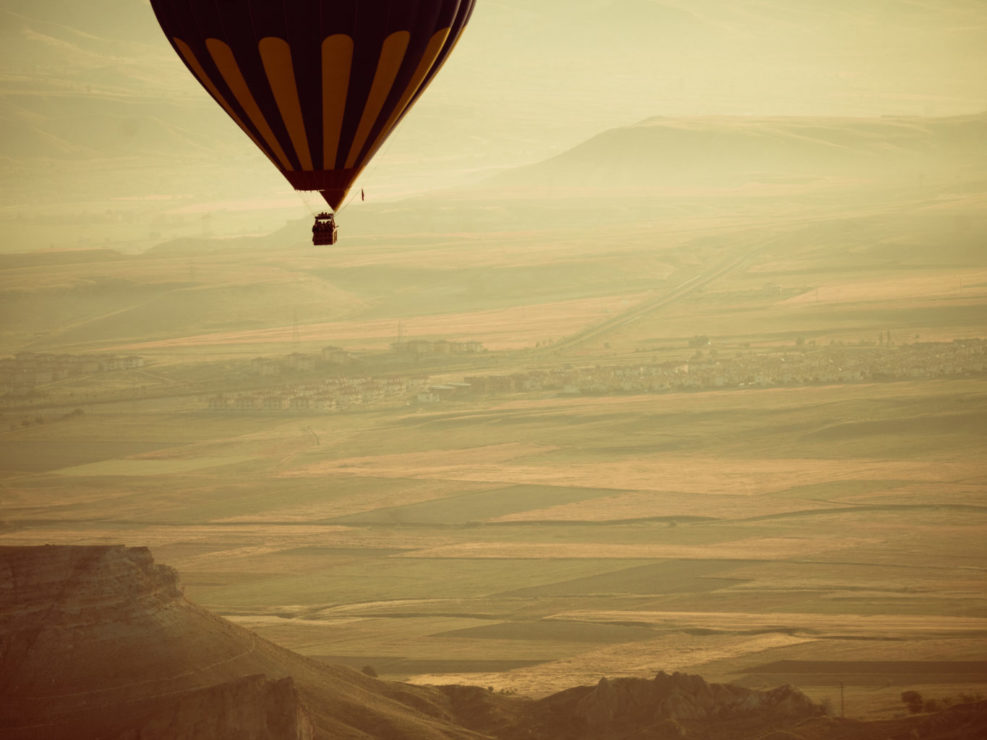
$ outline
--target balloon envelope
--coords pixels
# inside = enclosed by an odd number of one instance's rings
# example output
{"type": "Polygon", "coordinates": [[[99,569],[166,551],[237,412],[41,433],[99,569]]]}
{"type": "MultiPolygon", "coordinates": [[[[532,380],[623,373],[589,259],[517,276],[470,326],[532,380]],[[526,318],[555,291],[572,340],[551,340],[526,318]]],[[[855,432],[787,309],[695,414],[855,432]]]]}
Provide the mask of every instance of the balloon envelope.
{"type": "Polygon", "coordinates": [[[320,190],[331,208],[337,210],[360,172],[430,82],[454,46],[473,11],[475,0],[150,0],[159,22],[173,47],[199,82],[298,190],[320,190]]]}

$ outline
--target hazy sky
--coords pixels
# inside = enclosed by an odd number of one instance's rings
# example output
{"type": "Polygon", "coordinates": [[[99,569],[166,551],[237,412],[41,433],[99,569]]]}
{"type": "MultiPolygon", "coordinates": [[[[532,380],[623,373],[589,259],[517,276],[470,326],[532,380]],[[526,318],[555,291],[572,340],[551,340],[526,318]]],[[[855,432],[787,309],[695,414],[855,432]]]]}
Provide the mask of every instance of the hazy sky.
{"type": "MultiPolygon", "coordinates": [[[[649,116],[738,115],[946,115],[987,111],[987,0],[536,0],[479,0],[473,20],[448,65],[365,174],[362,183],[379,198],[466,182],[498,170],[545,159],[611,127],[631,124],[649,116]]],[[[7,164],[0,186],[6,210],[36,207],[40,191],[65,201],[174,196],[183,189],[209,209],[258,197],[299,202],[280,176],[189,75],[166,42],[146,0],[91,0],[84,4],[67,0],[4,0],[0,5],[0,154],[7,164]]]]}
{"type": "Polygon", "coordinates": [[[472,123],[479,136],[512,138],[504,159],[566,146],[608,127],[629,124],[653,115],[949,115],[987,110],[987,0],[657,0],[482,0],[457,58],[437,84],[427,113],[461,102],[463,112],[483,111],[472,123]]]}

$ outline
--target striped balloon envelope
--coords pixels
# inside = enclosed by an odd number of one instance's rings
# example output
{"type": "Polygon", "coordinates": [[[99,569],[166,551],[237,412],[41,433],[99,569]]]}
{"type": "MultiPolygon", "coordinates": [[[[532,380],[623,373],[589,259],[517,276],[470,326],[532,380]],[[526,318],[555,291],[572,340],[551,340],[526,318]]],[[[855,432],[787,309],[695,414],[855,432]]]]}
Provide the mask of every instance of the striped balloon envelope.
{"type": "Polygon", "coordinates": [[[206,90],[298,190],[320,191],[332,209],[338,211],[356,178],[436,74],[455,45],[472,12],[476,0],[150,0],[158,21],[178,55],[206,90]]]}

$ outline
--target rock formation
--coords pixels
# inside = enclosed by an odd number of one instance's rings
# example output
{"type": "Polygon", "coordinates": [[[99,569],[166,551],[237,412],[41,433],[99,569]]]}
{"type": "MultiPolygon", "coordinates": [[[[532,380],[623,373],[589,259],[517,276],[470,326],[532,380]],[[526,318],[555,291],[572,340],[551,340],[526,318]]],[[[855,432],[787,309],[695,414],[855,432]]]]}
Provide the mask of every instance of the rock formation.
{"type": "Polygon", "coordinates": [[[174,570],[154,563],[147,548],[108,547],[0,548],[0,738],[108,738],[259,738],[272,739],[385,737],[390,738],[466,739],[480,737],[450,722],[445,697],[437,691],[379,681],[347,668],[330,666],[296,655],[204,610],[183,598],[174,570]]]}
{"type": "Polygon", "coordinates": [[[146,702],[139,702],[115,709],[125,714],[128,726],[113,740],[213,740],[226,737],[241,740],[314,740],[314,729],[308,714],[302,706],[292,679],[269,680],[262,676],[252,676],[201,689],[178,693],[164,703],[152,698],[146,702]]]}
{"type": "Polygon", "coordinates": [[[760,721],[784,722],[788,720],[802,720],[823,714],[822,709],[796,689],[787,686],[764,692],[728,685],[708,683],[698,676],[677,673],[670,675],[660,671],[653,680],[630,678],[612,679],[602,678],[596,686],[571,688],[540,701],[540,729],[545,735],[565,729],[557,736],[572,738],[613,738],[636,737],[672,738],[689,736],[687,727],[700,725],[737,724],[746,717],[755,717],[760,721]]]}
{"type": "Polygon", "coordinates": [[[631,678],[611,680],[602,678],[595,688],[588,689],[583,687],[556,695],[551,703],[556,708],[564,707],[565,712],[593,727],[607,727],[615,723],[652,723],[661,719],[682,720],[715,720],[747,713],[771,714],[777,716],[811,716],[823,711],[796,689],[786,686],[767,692],[756,691],[730,685],[709,684],[698,676],[676,673],[672,676],[660,671],[652,681],[631,678]]]}
{"type": "Polygon", "coordinates": [[[950,740],[980,740],[987,737],[987,702],[979,701],[950,707],[923,719],[919,726],[910,734],[917,740],[923,740],[927,738],[950,738],[950,740]]]}
{"type": "Polygon", "coordinates": [[[935,714],[870,723],[828,717],[799,691],[788,686],[761,692],[730,685],[710,684],[697,676],[660,673],[653,679],[601,679],[596,686],[577,687],[537,701],[467,686],[421,687],[379,680],[347,668],[327,665],[289,652],[185,600],[173,569],[155,564],[147,548],[112,547],[0,547],[0,736],[3,740],[103,738],[110,740],[321,740],[325,739],[434,740],[740,740],[869,740],[875,737],[908,740],[971,740],[987,737],[987,703],[956,706],[935,714]]]}

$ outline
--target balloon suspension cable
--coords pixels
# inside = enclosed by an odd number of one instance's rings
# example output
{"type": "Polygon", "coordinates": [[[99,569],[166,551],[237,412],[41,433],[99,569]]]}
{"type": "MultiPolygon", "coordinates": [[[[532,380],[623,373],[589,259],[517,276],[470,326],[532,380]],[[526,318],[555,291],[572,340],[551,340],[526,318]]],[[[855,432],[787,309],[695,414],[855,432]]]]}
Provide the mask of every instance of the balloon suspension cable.
{"type": "MultiPolygon", "coordinates": [[[[313,218],[320,212],[326,210],[324,204],[320,206],[312,204],[308,196],[309,191],[295,190],[299,198],[306,209],[313,218]]],[[[321,195],[319,199],[321,200],[321,195]]]]}
{"type": "MultiPolygon", "coordinates": [[[[353,200],[357,194],[355,189],[349,193],[347,198],[344,203],[340,205],[339,209],[334,212],[339,215],[353,200]]],[[[361,193],[363,192],[361,188],[361,193]]]]}

